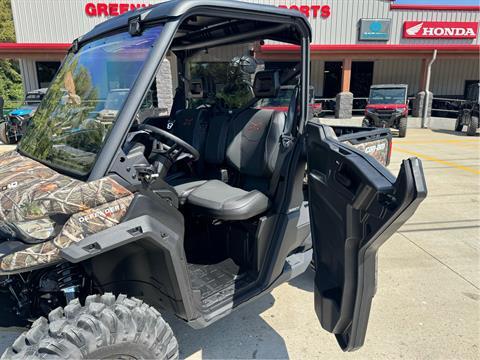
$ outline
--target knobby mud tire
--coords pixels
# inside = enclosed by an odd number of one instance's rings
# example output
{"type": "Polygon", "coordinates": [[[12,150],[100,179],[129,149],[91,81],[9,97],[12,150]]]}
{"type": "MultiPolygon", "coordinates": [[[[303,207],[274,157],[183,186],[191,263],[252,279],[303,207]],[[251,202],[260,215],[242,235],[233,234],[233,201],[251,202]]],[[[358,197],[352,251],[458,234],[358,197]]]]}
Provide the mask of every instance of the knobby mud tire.
{"type": "Polygon", "coordinates": [[[170,360],[179,358],[178,343],[170,327],[163,319],[158,311],[152,307],[135,298],[128,298],[124,295],[115,296],[109,292],[103,295],[92,295],[87,297],[83,307],[77,299],[73,300],[64,308],[60,307],[50,312],[47,319],[43,317],[36,320],[28,331],[19,336],[12,346],[5,351],[0,359],[92,359],[109,358],[166,359],[170,360]]]}

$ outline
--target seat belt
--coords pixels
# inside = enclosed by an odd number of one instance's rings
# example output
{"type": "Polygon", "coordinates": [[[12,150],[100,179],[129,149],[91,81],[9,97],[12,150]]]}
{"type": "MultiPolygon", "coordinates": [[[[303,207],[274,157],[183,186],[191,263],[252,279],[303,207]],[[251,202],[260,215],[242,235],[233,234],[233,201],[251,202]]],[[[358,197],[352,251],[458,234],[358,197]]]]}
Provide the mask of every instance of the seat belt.
{"type": "Polygon", "coordinates": [[[175,117],[176,113],[182,110],[185,110],[185,92],[183,83],[182,82],[182,86],[177,87],[173,100],[170,113],[168,122],[167,123],[167,130],[170,131],[173,127],[175,123],[175,117]]]}
{"type": "Polygon", "coordinates": [[[298,91],[299,89],[297,84],[294,90],[291,98],[282,135],[281,136],[281,143],[284,148],[289,148],[293,143],[294,137],[292,136],[292,132],[295,115],[297,106],[298,91]]]}
{"type": "Polygon", "coordinates": [[[290,102],[282,135],[281,135],[279,140],[280,144],[279,147],[279,151],[276,164],[271,178],[269,190],[269,195],[274,195],[278,186],[278,180],[279,180],[286,156],[290,151],[293,147],[294,142],[295,138],[292,134],[293,125],[294,123],[298,99],[299,88],[297,84],[294,90],[290,102]]]}

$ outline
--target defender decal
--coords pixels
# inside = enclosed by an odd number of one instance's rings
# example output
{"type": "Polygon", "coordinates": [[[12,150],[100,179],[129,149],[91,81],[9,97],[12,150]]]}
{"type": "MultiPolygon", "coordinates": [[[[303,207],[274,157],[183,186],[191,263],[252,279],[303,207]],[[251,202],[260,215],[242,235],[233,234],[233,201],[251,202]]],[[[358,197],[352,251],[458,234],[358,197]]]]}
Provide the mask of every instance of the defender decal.
{"type": "Polygon", "coordinates": [[[90,221],[100,217],[111,217],[115,215],[115,213],[122,210],[122,206],[120,204],[118,205],[112,206],[102,211],[97,211],[95,212],[78,218],[79,223],[89,222],[90,221]]]}

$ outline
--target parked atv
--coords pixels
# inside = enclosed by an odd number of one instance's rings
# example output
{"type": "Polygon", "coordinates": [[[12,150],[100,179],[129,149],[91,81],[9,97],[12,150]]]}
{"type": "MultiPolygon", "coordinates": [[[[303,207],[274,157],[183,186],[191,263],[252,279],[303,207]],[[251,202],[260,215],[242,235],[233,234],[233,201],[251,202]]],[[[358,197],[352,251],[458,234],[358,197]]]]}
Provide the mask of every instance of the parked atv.
{"type": "Polygon", "coordinates": [[[399,137],[405,137],[407,132],[408,110],[408,100],[407,96],[408,92],[408,85],[372,85],[370,89],[370,93],[367,105],[365,111],[365,117],[362,124],[365,128],[371,126],[385,128],[396,128],[399,132],[399,137]]]}
{"type": "MultiPolygon", "coordinates": [[[[306,271],[313,257],[316,265],[314,307],[323,329],[334,334],[343,351],[353,351],[363,345],[376,284],[377,249],[415,212],[427,192],[421,161],[415,158],[404,160],[397,178],[371,156],[351,145],[360,144],[370,130],[361,128],[362,138],[356,137],[354,130],[337,133],[330,127],[310,121],[308,105],[311,28],[300,12],[236,1],[201,0],[165,2],[108,20],[74,42],[16,151],[0,155],[0,294],[15,305],[1,310],[4,318],[10,310],[20,320],[38,319],[3,353],[3,359],[44,358],[119,358],[170,359],[179,358],[178,342],[159,312],[169,311],[194,328],[203,328],[306,271]],[[283,76],[277,70],[257,71],[253,85],[254,99],[235,111],[210,103],[233,98],[238,86],[224,86],[216,96],[209,91],[209,107],[187,108],[188,96],[200,96],[208,92],[189,89],[188,71],[195,54],[209,52],[226,53],[224,47],[273,40],[299,46],[299,66],[283,76]],[[179,84],[169,116],[148,118],[139,123],[136,116],[167,54],[176,54],[179,84]],[[287,112],[252,107],[259,99],[275,97],[283,84],[297,82],[287,112]],[[129,90],[111,124],[101,123],[94,115],[100,113],[113,86],[129,90]],[[303,183],[306,167],[308,182],[303,183]]],[[[369,140],[381,140],[389,132],[384,130],[369,140]]],[[[376,145],[374,150],[386,153],[385,146],[376,145]]]]}
{"type": "Polygon", "coordinates": [[[455,131],[461,132],[464,126],[467,126],[467,136],[474,136],[479,128],[479,111],[480,97],[479,93],[480,83],[475,83],[477,84],[472,84],[468,87],[466,97],[466,101],[462,103],[460,108],[458,117],[456,121],[455,127],[455,131]]]}
{"type": "Polygon", "coordinates": [[[5,144],[16,144],[21,138],[30,122],[31,118],[34,114],[45,94],[47,89],[40,89],[34,91],[28,92],[25,98],[23,105],[19,108],[12,111],[1,120],[0,121],[0,141],[5,144]]]}

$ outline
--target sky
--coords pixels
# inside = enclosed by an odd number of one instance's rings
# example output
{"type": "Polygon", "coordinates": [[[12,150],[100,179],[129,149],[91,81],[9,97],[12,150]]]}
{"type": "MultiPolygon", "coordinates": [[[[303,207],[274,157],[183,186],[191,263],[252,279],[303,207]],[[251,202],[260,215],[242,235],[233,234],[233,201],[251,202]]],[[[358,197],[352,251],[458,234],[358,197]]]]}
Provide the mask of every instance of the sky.
{"type": "Polygon", "coordinates": [[[424,4],[445,5],[476,5],[480,6],[480,0],[396,0],[395,3],[400,4],[424,4]]]}

